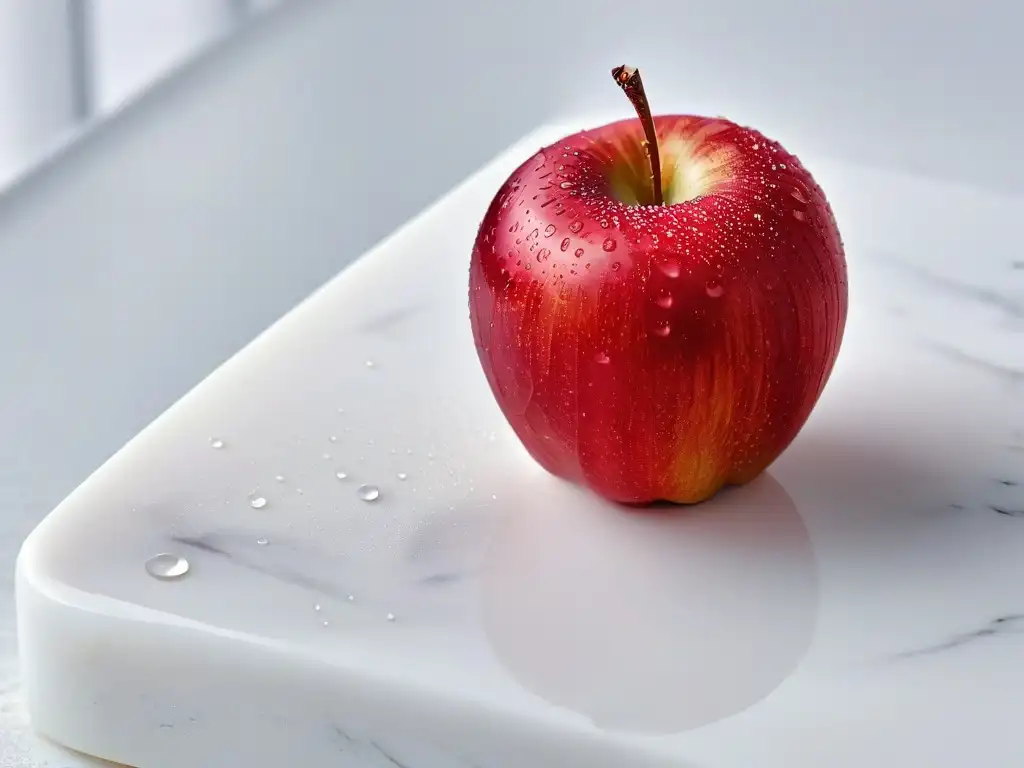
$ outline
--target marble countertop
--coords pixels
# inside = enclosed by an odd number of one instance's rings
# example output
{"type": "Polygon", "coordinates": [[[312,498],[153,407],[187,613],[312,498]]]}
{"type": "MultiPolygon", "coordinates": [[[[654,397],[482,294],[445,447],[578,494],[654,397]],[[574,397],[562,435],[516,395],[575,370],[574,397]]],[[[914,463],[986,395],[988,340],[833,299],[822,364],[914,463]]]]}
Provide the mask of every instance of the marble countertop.
{"type": "Polygon", "coordinates": [[[526,459],[498,415],[474,361],[463,309],[462,250],[492,190],[530,149],[572,129],[562,124],[532,134],[299,307],[145,432],[64,504],[34,536],[21,570],[37,711],[48,729],[82,748],[138,765],[186,764],[210,755],[268,767],[291,757],[309,766],[330,765],[340,748],[355,765],[492,766],[743,766],[756,757],[772,768],[805,759],[842,768],[886,762],[964,768],[980,754],[997,764],[1016,764],[1024,750],[1005,720],[1024,681],[1021,674],[1022,428],[1021,271],[1007,230],[1024,210],[1022,200],[819,158],[804,158],[830,195],[846,235],[851,278],[851,317],[836,373],[806,429],[763,478],[688,514],[633,517],[553,480],[526,459]],[[170,587],[147,577],[143,565],[155,551],[186,553],[197,574],[170,587]],[[401,267],[421,255],[426,242],[439,254],[427,280],[401,267]],[[78,636],[93,650],[84,656],[51,639],[78,636]],[[960,728],[955,745],[934,740],[933,730],[960,728]]]}

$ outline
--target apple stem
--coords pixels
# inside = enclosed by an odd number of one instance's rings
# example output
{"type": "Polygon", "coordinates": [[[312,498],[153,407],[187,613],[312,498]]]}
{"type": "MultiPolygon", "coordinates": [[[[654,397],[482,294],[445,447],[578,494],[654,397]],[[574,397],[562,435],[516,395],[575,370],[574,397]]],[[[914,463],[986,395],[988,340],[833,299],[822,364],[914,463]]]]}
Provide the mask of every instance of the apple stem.
{"type": "Polygon", "coordinates": [[[654,122],[638,68],[621,65],[612,69],[612,75],[631,102],[641,122],[646,138],[646,151],[650,163],[654,205],[664,205],[662,186],[660,156],[654,122]]]}

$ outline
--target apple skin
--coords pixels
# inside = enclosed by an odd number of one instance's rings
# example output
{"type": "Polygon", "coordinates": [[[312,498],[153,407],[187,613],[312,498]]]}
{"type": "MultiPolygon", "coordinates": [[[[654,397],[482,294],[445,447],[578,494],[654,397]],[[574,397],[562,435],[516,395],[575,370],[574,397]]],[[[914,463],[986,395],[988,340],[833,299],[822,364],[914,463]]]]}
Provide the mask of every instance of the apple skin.
{"type": "Polygon", "coordinates": [[[667,114],[655,118],[666,205],[655,206],[641,121],[628,119],[569,136],[545,148],[521,165],[499,189],[481,223],[472,253],[469,281],[470,319],[480,362],[502,412],[529,453],[548,471],[619,503],[642,504],[659,501],[697,504],[725,486],[748,483],[774,461],[803,427],[831,374],[841,343],[849,304],[843,243],[826,196],[797,158],[756,131],[719,118],[667,114]]]}

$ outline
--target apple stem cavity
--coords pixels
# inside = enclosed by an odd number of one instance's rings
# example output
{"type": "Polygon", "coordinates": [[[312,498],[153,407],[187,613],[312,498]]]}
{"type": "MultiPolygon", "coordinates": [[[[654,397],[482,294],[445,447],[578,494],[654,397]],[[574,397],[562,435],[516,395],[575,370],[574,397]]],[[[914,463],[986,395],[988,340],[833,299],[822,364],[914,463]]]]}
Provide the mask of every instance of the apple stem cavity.
{"type": "Polygon", "coordinates": [[[646,137],[645,150],[650,163],[654,205],[659,206],[664,205],[662,185],[660,156],[655,126],[640,74],[638,68],[621,65],[614,68],[611,73],[616,82],[622,89],[632,104],[642,125],[646,137]]]}

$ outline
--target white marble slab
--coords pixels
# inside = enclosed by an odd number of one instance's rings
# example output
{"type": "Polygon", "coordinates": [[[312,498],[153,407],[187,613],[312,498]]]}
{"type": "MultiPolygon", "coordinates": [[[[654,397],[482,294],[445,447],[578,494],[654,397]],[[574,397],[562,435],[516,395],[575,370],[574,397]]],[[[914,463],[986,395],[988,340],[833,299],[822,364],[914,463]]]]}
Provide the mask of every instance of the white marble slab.
{"type": "Polygon", "coordinates": [[[547,475],[530,461],[494,405],[475,356],[467,319],[467,259],[476,225],[499,184],[521,160],[576,126],[549,126],[528,137],[300,305],[132,441],[47,518],[24,544],[17,571],[20,646],[28,711],[41,733],[73,748],[139,768],[204,765],[400,768],[589,768],[919,765],[934,768],[1024,764],[1018,712],[1024,697],[1024,261],[1019,235],[1024,200],[807,157],[804,161],[829,193],[848,247],[851,317],[836,372],[806,429],[764,478],[695,509],[623,512],[547,475]],[[160,552],[187,558],[189,572],[174,581],[149,576],[146,561],[160,552]],[[360,499],[363,484],[379,488],[379,499],[360,499]]]}

